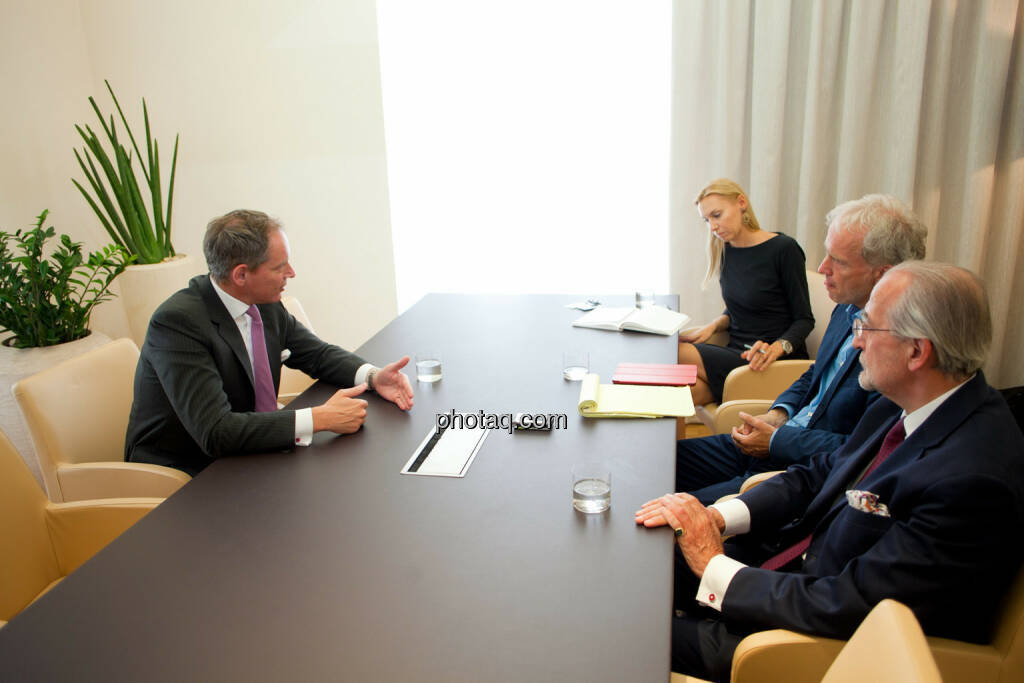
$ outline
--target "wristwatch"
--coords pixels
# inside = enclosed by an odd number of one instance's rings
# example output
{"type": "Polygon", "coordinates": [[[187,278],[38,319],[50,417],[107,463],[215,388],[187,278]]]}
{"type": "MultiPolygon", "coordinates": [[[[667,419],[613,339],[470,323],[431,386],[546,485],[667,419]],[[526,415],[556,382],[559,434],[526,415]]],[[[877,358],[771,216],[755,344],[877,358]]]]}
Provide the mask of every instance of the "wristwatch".
{"type": "Polygon", "coordinates": [[[788,340],[784,339],[779,339],[780,344],[782,345],[783,351],[783,355],[788,356],[793,352],[793,346],[788,340]]]}

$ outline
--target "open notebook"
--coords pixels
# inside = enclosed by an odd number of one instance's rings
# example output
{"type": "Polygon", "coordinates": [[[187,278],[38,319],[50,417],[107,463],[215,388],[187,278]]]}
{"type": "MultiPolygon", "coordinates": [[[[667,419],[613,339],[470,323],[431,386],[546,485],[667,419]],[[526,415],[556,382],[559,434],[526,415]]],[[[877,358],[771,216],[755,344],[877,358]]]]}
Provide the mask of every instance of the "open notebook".
{"type": "Polygon", "coordinates": [[[650,306],[643,308],[633,308],[600,306],[573,321],[572,326],[612,330],[628,330],[666,335],[676,334],[690,320],[689,316],[661,306],[650,306]]]}
{"type": "Polygon", "coordinates": [[[694,408],[689,387],[600,384],[599,375],[591,373],[582,379],[578,410],[583,417],[608,417],[627,418],[640,417],[651,418],[667,416],[682,417],[694,415],[694,408]]]}

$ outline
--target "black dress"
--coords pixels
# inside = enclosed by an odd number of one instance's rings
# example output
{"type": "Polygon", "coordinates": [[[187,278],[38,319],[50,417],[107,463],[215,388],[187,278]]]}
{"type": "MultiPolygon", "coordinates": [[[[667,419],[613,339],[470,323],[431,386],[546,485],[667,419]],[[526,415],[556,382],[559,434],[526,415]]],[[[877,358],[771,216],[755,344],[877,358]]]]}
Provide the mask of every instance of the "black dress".
{"type": "Polygon", "coordinates": [[[740,355],[745,349],[744,345],[761,340],[767,343],[786,338],[795,350],[785,358],[802,359],[808,358],[805,341],[814,325],[807,285],[805,256],[797,241],[778,232],[774,237],[751,247],[734,247],[726,243],[719,281],[726,308],[724,312],[730,319],[728,347],[706,344],[696,344],[707,374],[710,388],[716,401],[720,401],[725,378],[733,368],[748,364],[740,355]]]}

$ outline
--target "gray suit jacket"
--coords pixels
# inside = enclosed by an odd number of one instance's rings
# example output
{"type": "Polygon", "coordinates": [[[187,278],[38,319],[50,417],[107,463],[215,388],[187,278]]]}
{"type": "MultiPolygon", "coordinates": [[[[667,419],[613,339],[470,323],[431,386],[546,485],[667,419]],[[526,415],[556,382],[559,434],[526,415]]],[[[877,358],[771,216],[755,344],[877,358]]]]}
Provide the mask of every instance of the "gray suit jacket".
{"type": "MultiPolygon", "coordinates": [[[[135,375],[134,398],[126,438],[125,460],[172,466],[194,475],[216,458],[225,455],[288,449],[294,445],[294,410],[255,414],[252,370],[240,332],[213,288],[208,275],[193,277],[188,287],[174,294],[158,308],[151,319],[135,375]]],[[[359,357],[320,340],[286,311],[281,303],[258,305],[263,320],[268,354],[275,388],[279,386],[282,350],[291,351],[285,365],[340,386],[352,386],[356,370],[365,362],[359,357]]]]}

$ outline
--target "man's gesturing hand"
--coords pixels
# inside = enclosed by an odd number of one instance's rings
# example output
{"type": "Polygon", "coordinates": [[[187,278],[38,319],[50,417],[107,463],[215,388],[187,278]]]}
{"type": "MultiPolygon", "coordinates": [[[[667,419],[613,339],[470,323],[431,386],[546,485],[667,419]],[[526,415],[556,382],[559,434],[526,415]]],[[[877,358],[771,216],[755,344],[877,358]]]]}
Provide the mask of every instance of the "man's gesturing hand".
{"type": "Polygon", "coordinates": [[[341,434],[353,433],[359,429],[365,420],[366,414],[367,401],[356,398],[366,390],[368,386],[364,383],[351,388],[339,390],[325,403],[312,409],[314,431],[330,431],[341,434]]]}
{"type": "Polygon", "coordinates": [[[413,404],[413,392],[409,380],[400,370],[409,363],[409,357],[405,356],[397,361],[389,364],[380,369],[373,378],[375,391],[383,398],[395,404],[403,410],[409,410],[413,404]]]}

